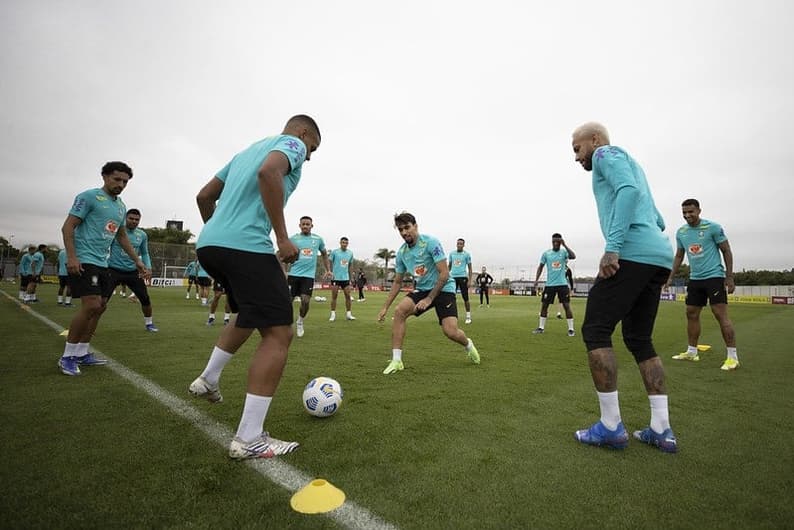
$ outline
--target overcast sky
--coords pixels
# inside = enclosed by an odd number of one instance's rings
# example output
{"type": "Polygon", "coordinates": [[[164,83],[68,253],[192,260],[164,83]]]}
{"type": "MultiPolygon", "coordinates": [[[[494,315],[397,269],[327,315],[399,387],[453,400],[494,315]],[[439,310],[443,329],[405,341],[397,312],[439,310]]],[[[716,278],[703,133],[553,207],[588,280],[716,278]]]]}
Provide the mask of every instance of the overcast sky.
{"type": "Polygon", "coordinates": [[[323,138],[286,210],[287,224],[296,233],[300,215],[310,215],[330,250],[344,234],[357,258],[371,259],[379,247],[398,248],[401,242],[391,219],[397,210],[415,213],[420,231],[439,237],[448,253],[457,237],[465,237],[476,270],[485,264],[496,277],[532,276],[553,232],[561,232],[578,257],[573,265],[577,276],[593,275],[604,247],[591,190],[591,175],[575,163],[570,143],[573,128],[594,119],[608,126],[613,144],[626,148],[643,166],[671,237],[682,222],[679,203],[688,196],[700,199],[704,217],[722,223],[733,247],[736,270],[794,268],[792,201],[794,150],[789,146],[794,115],[794,4],[787,1],[546,2],[512,1],[327,1],[77,1],[5,0],[0,5],[0,119],[0,234],[18,247],[28,243],[60,243],[60,228],[76,193],[102,184],[99,169],[107,160],[126,160],[136,173],[122,196],[127,206],[142,210],[142,226],[164,226],[166,219],[180,219],[196,235],[202,226],[195,202],[196,192],[237,152],[265,136],[279,133],[288,117],[303,112],[317,119],[323,138]]]}

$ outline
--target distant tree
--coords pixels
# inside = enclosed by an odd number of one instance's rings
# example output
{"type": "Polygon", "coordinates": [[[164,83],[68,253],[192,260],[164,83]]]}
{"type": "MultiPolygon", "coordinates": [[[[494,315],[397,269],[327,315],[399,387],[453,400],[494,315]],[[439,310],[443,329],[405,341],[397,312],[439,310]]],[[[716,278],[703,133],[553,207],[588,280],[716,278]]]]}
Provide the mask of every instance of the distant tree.
{"type": "Polygon", "coordinates": [[[190,239],[194,236],[190,230],[179,230],[171,228],[150,227],[152,228],[144,228],[150,242],[177,244],[187,244],[190,239]]]}
{"type": "Polygon", "coordinates": [[[374,257],[380,259],[384,260],[383,276],[378,275],[381,278],[385,278],[387,275],[389,260],[395,258],[396,252],[387,248],[381,248],[375,253],[374,257]]]}

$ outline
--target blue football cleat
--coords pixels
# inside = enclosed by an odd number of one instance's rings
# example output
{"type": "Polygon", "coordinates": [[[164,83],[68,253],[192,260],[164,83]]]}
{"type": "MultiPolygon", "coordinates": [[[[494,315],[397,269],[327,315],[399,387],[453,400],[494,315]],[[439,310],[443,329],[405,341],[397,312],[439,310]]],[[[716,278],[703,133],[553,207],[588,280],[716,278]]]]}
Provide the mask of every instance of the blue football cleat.
{"type": "Polygon", "coordinates": [[[648,427],[640,431],[635,431],[633,434],[634,438],[644,443],[657,447],[662,451],[668,453],[677,453],[677,440],[671,428],[669,428],[661,433],[657,433],[648,427]]]}
{"type": "Polygon", "coordinates": [[[584,444],[598,446],[604,446],[614,449],[625,449],[628,445],[628,434],[622,422],[619,423],[614,431],[609,430],[599,421],[587,429],[576,431],[574,435],[576,440],[584,444]]]}

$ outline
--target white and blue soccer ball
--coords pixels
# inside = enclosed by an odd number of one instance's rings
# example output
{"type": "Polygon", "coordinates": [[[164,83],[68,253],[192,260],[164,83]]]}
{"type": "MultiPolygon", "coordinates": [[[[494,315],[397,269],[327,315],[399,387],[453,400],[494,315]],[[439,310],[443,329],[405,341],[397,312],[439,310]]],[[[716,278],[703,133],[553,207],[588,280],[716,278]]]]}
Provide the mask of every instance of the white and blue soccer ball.
{"type": "Polygon", "coordinates": [[[311,380],[306,386],[303,393],[303,404],[306,411],[311,415],[317,417],[327,417],[331,416],[337,412],[341,406],[343,398],[343,391],[341,386],[338,381],[328,377],[318,377],[311,380]]]}

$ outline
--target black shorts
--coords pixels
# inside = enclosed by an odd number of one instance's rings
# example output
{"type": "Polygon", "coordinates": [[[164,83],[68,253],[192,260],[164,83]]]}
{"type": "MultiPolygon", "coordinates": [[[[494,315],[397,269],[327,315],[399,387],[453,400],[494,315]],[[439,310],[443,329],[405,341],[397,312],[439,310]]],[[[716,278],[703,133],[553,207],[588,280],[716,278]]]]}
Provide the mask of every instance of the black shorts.
{"type": "Polygon", "coordinates": [[[139,300],[141,305],[145,307],[151,305],[151,302],[145,282],[140,276],[138,270],[124,271],[113,268],[108,268],[110,280],[102,296],[108,300],[113,296],[115,288],[120,285],[129,287],[132,292],[139,300]]]}
{"type": "Polygon", "coordinates": [[[553,304],[556,296],[561,303],[570,303],[570,290],[568,285],[562,285],[560,286],[546,286],[543,291],[542,298],[542,303],[548,305],[553,304]]]}
{"type": "Polygon", "coordinates": [[[727,291],[725,285],[725,278],[718,277],[699,280],[690,280],[687,285],[686,305],[691,306],[705,307],[708,301],[709,305],[720,304],[728,304],[727,291]]]}
{"type": "Polygon", "coordinates": [[[460,292],[461,296],[464,301],[468,301],[469,298],[468,277],[454,277],[456,287],[460,292]]]}
{"type": "Polygon", "coordinates": [[[62,288],[66,287],[68,284],[68,275],[60,275],[58,276],[59,280],[59,287],[62,288]]]}
{"type": "MultiPolygon", "coordinates": [[[[458,317],[455,293],[441,292],[433,301],[429,307],[422,311],[416,311],[415,316],[419,316],[431,308],[434,308],[440,325],[445,317],[458,317]]],[[[430,291],[416,291],[406,294],[415,304],[429,295],[430,291]]]]}
{"type": "Polygon", "coordinates": [[[188,276],[188,284],[189,286],[197,283],[197,276],[193,275],[189,275],[191,276],[188,276]]]}
{"type": "Polygon", "coordinates": [[[84,296],[102,296],[106,291],[111,279],[109,269],[104,267],[100,267],[96,265],[83,263],[82,266],[83,271],[78,275],[69,275],[68,280],[71,293],[73,298],[81,298],[84,296]]]}
{"type": "Polygon", "coordinates": [[[652,341],[652,334],[660,300],[661,290],[669,275],[670,270],[662,267],[623,260],[619,260],[620,267],[615,275],[607,279],[597,278],[588,295],[582,331],[582,336],[588,351],[600,348],[612,347],[612,334],[618,323],[622,321],[622,331],[624,342],[638,363],[657,356],[652,341]]]}
{"type": "Polygon", "coordinates": [[[27,288],[28,284],[33,280],[33,275],[20,275],[20,287],[23,289],[27,288]]]}
{"type": "Polygon", "coordinates": [[[221,283],[216,280],[214,280],[213,285],[213,291],[216,293],[224,294],[225,290],[224,291],[224,287],[221,283]]]}
{"type": "Polygon", "coordinates": [[[288,284],[292,298],[300,296],[311,296],[313,292],[314,280],[313,278],[294,276],[287,276],[288,284]]]}
{"type": "Polygon", "coordinates": [[[333,280],[331,285],[335,285],[344,289],[350,286],[350,281],[348,280],[333,280]]]}
{"type": "Polygon", "coordinates": [[[233,313],[239,313],[234,326],[242,328],[263,328],[277,326],[291,326],[293,319],[293,310],[288,288],[281,265],[273,254],[256,253],[213,246],[198,248],[197,253],[202,267],[224,287],[228,303],[233,313]]]}
{"type": "Polygon", "coordinates": [[[196,280],[197,285],[201,286],[202,287],[208,287],[211,285],[212,281],[210,277],[200,276],[198,276],[196,280]]]}

